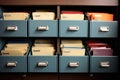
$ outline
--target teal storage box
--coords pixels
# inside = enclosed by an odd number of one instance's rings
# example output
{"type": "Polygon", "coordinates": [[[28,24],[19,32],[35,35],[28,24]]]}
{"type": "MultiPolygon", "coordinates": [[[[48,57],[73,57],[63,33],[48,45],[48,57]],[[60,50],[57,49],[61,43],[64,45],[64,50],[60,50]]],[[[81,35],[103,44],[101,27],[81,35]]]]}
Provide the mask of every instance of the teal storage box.
{"type": "Polygon", "coordinates": [[[0,20],[0,29],[1,27],[0,32],[0,36],[3,37],[27,37],[27,20],[0,20]]]}
{"type": "Polygon", "coordinates": [[[93,73],[113,73],[118,72],[118,67],[119,69],[118,65],[119,66],[118,60],[118,56],[91,56],[90,59],[90,72],[93,73]]]}
{"type": "MultiPolygon", "coordinates": [[[[5,72],[10,73],[8,72],[13,73],[25,73],[29,70],[28,69],[27,70],[28,66],[27,62],[28,64],[27,59],[27,58],[31,45],[29,42],[29,46],[25,55],[21,56],[17,56],[5,55],[0,55],[0,73],[5,73],[3,72],[7,73],[5,72]]],[[[2,46],[2,50],[3,49],[6,47],[2,46]]],[[[11,40],[10,43],[13,43],[11,40]]],[[[17,40],[15,43],[18,42],[17,40]]]]}
{"type": "Polygon", "coordinates": [[[88,37],[88,20],[60,20],[59,23],[59,28],[60,32],[59,30],[59,36],[62,37],[88,37]]]}
{"type": "Polygon", "coordinates": [[[62,73],[88,73],[89,65],[89,57],[87,56],[60,56],[59,59],[59,72],[62,73]]]}
{"type": "Polygon", "coordinates": [[[22,72],[27,72],[27,55],[23,56],[0,56],[0,72],[17,72],[15,73],[22,72]],[[9,65],[10,65],[10,66],[9,67],[9,65]]]}
{"type": "Polygon", "coordinates": [[[32,57],[31,52],[28,57],[28,72],[39,73],[43,73],[48,72],[53,73],[58,72],[58,57],[56,55],[52,56],[33,56],[32,57]]]}
{"type": "Polygon", "coordinates": [[[29,20],[28,25],[29,23],[29,37],[57,37],[58,35],[58,21],[56,20],[29,20]]]}
{"type": "Polygon", "coordinates": [[[118,22],[116,21],[90,21],[90,35],[91,39],[93,36],[93,38],[95,37],[102,38],[100,37],[105,38],[113,38],[117,37],[118,33],[118,22]]]}

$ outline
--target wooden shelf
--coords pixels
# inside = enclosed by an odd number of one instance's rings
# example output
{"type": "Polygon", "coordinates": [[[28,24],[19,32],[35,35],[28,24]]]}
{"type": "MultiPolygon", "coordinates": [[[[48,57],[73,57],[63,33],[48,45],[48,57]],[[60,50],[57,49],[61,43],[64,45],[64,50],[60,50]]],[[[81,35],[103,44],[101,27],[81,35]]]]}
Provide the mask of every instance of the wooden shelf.
{"type": "Polygon", "coordinates": [[[83,5],[88,6],[118,6],[118,0],[68,0],[70,1],[64,0],[58,0],[60,1],[59,4],[62,5],[82,5],[85,6],[83,5]]]}
{"type": "Polygon", "coordinates": [[[21,6],[26,5],[26,6],[29,5],[82,5],[85,6],[83,5],[87,6],[85,5],[90,6],[118,6],[118,0],[68,0],[70,1],[64,0],[0,0],[0,5],[23,5],[21,6]]]}

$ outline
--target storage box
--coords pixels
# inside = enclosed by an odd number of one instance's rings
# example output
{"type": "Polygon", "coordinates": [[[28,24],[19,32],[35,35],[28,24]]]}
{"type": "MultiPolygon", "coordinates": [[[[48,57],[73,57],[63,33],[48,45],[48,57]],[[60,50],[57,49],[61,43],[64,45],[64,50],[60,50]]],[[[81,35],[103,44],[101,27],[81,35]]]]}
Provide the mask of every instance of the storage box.
{"type": "Polygon", "coordinates": [[[25,55],[23,56],[10,56],[12,55],[8,56],[4,56],[0,55],[0,72],[3,72],[1,73],[6,72],[4,73],[8,72],[6,73],[12,73],[10,72],[15,73],[26,73],[28,68],[27,62],[28,64],[27,60],[28,62],[27,58],[31,45],[31,43],[29,43],[29,46],[25,55]]]}
{"type": "Polygon", "coordinates": [[[89,57],[87,56],[60,56],[59,61],[59,72],[62,73],[88,73],[89,65],[89,57]]]}
{"type": "Polygon", "coordinates": [[[33,56],[32,57],[31,52],[28,57],[28,72],[41,73],[45,73],[45,72],[49,73],[47,72],[53,73],[57,73],[58,71],[58,57],[56,55],[52,56],[33,56]]]}
{"type": "Polygon", "coordinates": [[[90,73],[115,73],[119,71],[118,69],[119,67],[119,62],[118,64],[119,60],[118,56],[90,56],[90,73]]]}
{"type": "Polygon", "coordinates": [[[57,20],[29,20],[28,25],[29,23],[29,37],[57,37],[58,35],[58,28],[57,24],[58,24],[57,20]]]}
{"type": "Polygon", "coordinates": [[[97,37],[102,38],[114,38],[118,36],[118,22],[116,21],[90,21],[90,37],[99,38],[97,37]]]}
{"type": "Polygon", "coordinates": [[[60,20],[59,23],[59,36],[62,37],[73,37],[71,38],[76,37],[88,37],[88,21],[86,20],[60,20]]]}
{"type": "Polygon", "coordinates": [[[0,36],[3,37],[27,37],[27,20],[0,20],[1,29],[0,30],[0,36]]]}

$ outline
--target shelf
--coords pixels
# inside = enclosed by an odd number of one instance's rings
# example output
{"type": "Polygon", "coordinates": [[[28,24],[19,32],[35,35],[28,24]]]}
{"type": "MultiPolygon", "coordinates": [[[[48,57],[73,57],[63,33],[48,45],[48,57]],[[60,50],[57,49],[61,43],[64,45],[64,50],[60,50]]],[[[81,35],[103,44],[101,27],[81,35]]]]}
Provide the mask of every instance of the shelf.
{"type": "Polygon", "coordinates": [[[70,1],[64,0],[0,0],[0,5],[91,5],[94,6],[92,5],[97,6],[99,5],[100,6],[118,6],[118,0],[68,0],[70,1]]]}

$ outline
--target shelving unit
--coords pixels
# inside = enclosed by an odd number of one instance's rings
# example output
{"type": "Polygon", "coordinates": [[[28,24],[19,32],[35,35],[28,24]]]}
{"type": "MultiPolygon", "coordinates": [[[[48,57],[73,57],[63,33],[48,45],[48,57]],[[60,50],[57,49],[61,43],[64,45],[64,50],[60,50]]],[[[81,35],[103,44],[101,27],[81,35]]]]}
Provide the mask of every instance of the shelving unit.
{"type": "Polygon", "coordinates": [[[15,11],[20,11],[29,12],[30,14],[36,10],[36,9],[53,10],[55,13],[55,20],[32,20],[31,14],[29,19],[27,20],[4,20],[0,19],[0,28],[1,26],[0,33],[0,49],[4,46],[4,42],[6,42],[10,40],[19,39],[29,39],[32,43],[33,44],[34,39],[50,39],[54,40],[55,44],[55,50],[56,48],[55,55],[53,56],[32,56],[31,53],[31,46],[27,55],[23,56],[25,59],[21,58],[21,60],[19,56],[4,56],[0,56],[0,79],[5,80],[22,80],[20,79],[27,80],[39,80],[41,79],[46,80],[50,79],[51,80],[73,80],[73,78],[76,80],[90,80],[113,79],[117,79],[119,75],[119,22],[119,17],[120,11],[117,11],[120,9],[118,5],[119,1],[120,0],[68,0],[70,1],[64,0],[23,0],[25,1],[19,0],[0,0],[0,18],[2,14],[2,11],[8,11],[6,12],[15,11]],[[74,39],[72,40],[80,39],[84,41],[85,42],[88,40],[100,40],[109,44],[113,50],[113,56],[99,56],[95,57],[90,55],[89,51],[87,52],[86,50],[86,55],[84,56],[76,56],[78,57],[72,56],[62,56],[61,53],[62,55],[60,48],[61,40],[64,39],[74,39]],[[83,20],[60,20],[60,15],[62,10],[76,10],[84,12],[84,13],[89,12],[103,12],[110,13],[114,14],[114,21],[91,21],[87,19],[83,20]],[[23,64],[18,65],[14,70],[14,67],[11,68],[5,67],[7,61],[8,62],[12,60],[12,59],[21,63],[23,64]],[[48,66],[43,68],[39,68],[36,66],[40,60],[42,62],[46,61],[48,62],[48,66]],[[80,63],[79,67],[75,68],[71,68],[67,66],[71,62],[76,62],[76,61],[80,63]],[[110,67],[106,68],[100,68],[99,66],[100,62],[106,62],[106,61],[110,63],[110,67]],[[68,31],[68,26],[78,25],[79,29],[78,31],[68,31]],[[98,31],[100,26],[105,26],[103,27],[109,26],[109,31],[107,32],[100,32],[98,31]],[[6,28],[10,26],[17,26],[19,30],[17,31],[6,31],[6,28]],[[38,26],[45,26],[49,27],[49,31],[37,31],[38,26]],[[25,66],[26,67],[21,69],[21,66],[25,66]]]}

